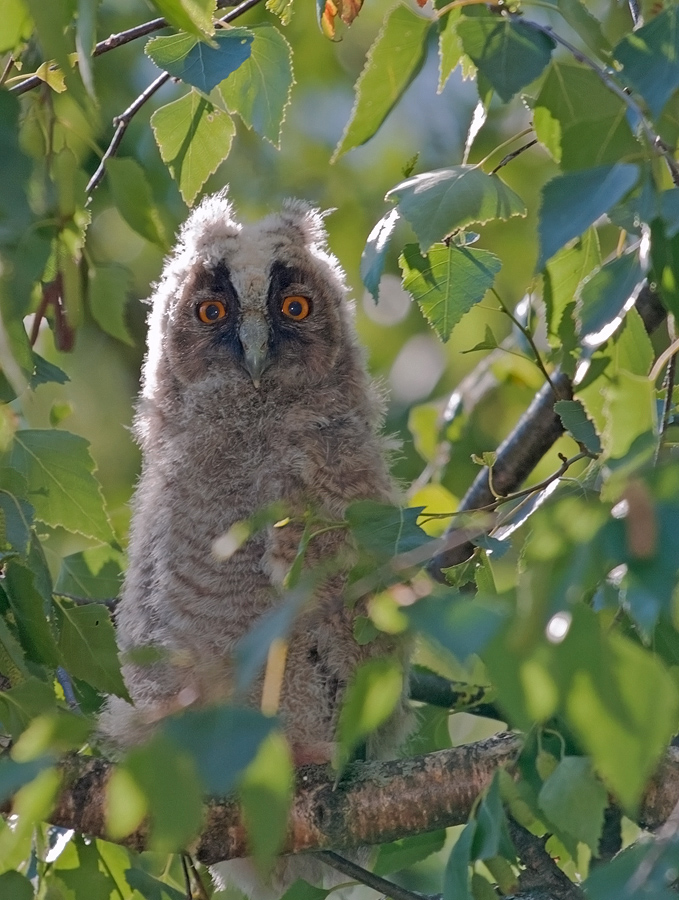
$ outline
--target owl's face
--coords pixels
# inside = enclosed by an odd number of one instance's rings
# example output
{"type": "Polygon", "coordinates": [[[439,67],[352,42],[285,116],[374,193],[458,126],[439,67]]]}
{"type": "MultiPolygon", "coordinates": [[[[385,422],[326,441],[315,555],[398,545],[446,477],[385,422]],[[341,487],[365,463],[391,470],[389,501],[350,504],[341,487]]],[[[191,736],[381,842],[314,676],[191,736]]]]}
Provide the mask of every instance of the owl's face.
{"type": "Polygon", "coordinates": [[[185,224],[177,253],[170,259],[155,298],[151,322],[146,379],[148,389],[153,366],[164,360],[175,377],[185,384],[208,387],[218,381],[243,389],[265,393],[280,382],[306,384],[319,381],[334,365],[351,332],[343,280],[336,262],[324,249],[325,236],[320,215],[297,203],[288,204],[281,213],[253,225],[241,226],[232,219],[230,206],[223,195],[217,195],[202,203],[185,224]]]}

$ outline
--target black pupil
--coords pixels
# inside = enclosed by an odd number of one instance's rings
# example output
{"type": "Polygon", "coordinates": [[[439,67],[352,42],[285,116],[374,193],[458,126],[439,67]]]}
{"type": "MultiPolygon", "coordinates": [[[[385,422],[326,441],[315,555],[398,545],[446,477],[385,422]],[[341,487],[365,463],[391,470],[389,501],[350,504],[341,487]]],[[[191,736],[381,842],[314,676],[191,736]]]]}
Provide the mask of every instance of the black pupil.
{"type": "Polygon", "coordinates": [[[216,304],[209,304],[205,306],[203,311],[206,318],[213,321],[221,317],[221,311],[220,307],[216,304]]]}
{"type": "Polygon", "coordinates": [[[297,300],[294,300],[288,303],[287,310],[289,315],[293,317],[297,317],[302,315],[303,311],[303,307],[301,302],[297,300]]]}

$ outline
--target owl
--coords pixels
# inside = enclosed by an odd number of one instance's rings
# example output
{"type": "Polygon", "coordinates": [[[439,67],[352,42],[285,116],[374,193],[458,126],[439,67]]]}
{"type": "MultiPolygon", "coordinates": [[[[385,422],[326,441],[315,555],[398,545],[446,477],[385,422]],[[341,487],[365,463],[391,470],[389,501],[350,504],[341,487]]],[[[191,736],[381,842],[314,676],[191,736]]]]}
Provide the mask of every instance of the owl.
{"type": "MultiPolygon", "coordinates": [[[[186,706],[225,702],[234,693],[234,649],[257,621],[283,601],[285,579],[296,556],[305,514],[339,524],[349,503],[364,499],[398,503],[398,494],[387,469],[388,444],[379,434],[384,402],[369,376],[355,330],[343,272],[327,249],[322,214],[299,201],[287,201],[280,212],[253,224],[239,224],[224,191],[204,200],[188,218],[151,299],[148,342],[134,431],[142,449],[142,471],[134,499],[128,569],[118,613],[117,632],[123,659],[134,649],[153,647],[161,652],[152,664],[124,661],[123,674],[135,707],[113,699],[102,719],[103,731],[123,745],[140,739],[161,717],[186,706]],[[276,503],[284,506],[290,523],[258,532],[227,558],[214,552],[215,542],[235,524],[276,503]]],[[[333,564],[293,624],[280,691],[279,712],[297,763],[326,761],[331,757],[338,715],[346,685],[360,663],[374,656],[405,651],[386,636],[361,646],[354,638],[354,623],[364,606],[349,607],[342,596],[347,568],[333,564]]],[[[323,876],[319,862],[291,858],[278,864],[272,885],[254,888],[247,860],[224,864],[224,870],[253,896],[277,897],[294,878],[323,876]]],[[[352,555],[346,530],[331,527],[309,542],[304,563],[310,569],[352,555]]],[[[405,730],[408,717],[405,699],[368,749],[372,755],[390,755],[405,730]]],[[[261,676],[247,700],[255,706],[261,701],[261,676]]]]}

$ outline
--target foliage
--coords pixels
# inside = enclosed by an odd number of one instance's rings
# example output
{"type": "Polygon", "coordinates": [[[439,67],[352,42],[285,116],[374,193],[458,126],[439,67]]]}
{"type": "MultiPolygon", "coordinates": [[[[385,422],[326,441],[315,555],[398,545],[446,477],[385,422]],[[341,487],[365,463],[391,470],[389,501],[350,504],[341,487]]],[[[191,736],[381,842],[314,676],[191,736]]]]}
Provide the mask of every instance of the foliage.
{"type": "MultiPolygon", "coordinates": [[[[409,5],[326,1],[315,9],[287,0],[216,11],[214,0],[153,0],[165,33],[134,36],[147,8],[140,2],[6,0],[1,4],[0,191],[0,715],[3,746],[0,795],[15,798],[13,823],[0,821],[0,895],[21,898],[175,898],[185,895],[179,856],[200,829],[202,793],[240,791],[257,864],[266,869],[281,844],[292,781],[289,751],[274,718],[235,706],[169,717],[155,737],[123,758],[109,789],[109,835],[120,840],[149,815],[152,853],[135,854],[113,843],[70,835],[45,824],[60,782],[55,764],[65,752],[100,753],[92,725],[107,693],[125,696],[109,609],[120,584],[136,459],[125,430],[143,341],[139,306],[179,223],[201,194],[227,183],[239,207],[256,216],[294,193],[340,209],[328,222],[332,243],[357,289],[359,267],[369,295],[357,314],[375,371],[391,380],[394,395],[387,426],[405,439],[396,474],[411,487],[404,510],[366,502],[350,506],[344,524],[360,549],[347,600],[374,593],[356,638],[367,642],[380,630],[417,637],[416,662],[458,682],[493,685],[499,717],[527,735],[516,782],[499,772],[451,848],[440,831],[408,837],[380,849],[377,866],[382,875],[411,867],[409,883],[456,900],[514,892],[517,868],[505,810],[536,834],[551,834],[549,849],[570,878],[585,879],[599,845],[610,795],[628,817],[628,841],[645,787],[679,724],[679,645],[676,583],[679,564],[679,469],[676,465],[673,324],[649,338],[634,303],[650,278],[668,314],[679,312],[679,166],[679,9],[673,1],[638,6],[565,0],[409,5]],[[536,468],[528,496],[498,497],[491,511],[455,517],[455,505],[484,463],[493,472],[496,448],[546,379],[559,368],[572,377],[575,397],[555,404],[566,434],[536,468]],[[478,548],[438,586],[421,572],[445,524],[470,528],[478,548]],[[411,304],[393,283],[398,267],[411,304]]],[[[398,699],[403,673],[389,660],[358,671],[341,717],[337,765],[342,766],[398,699]]],[[[594,871],[587,884],[592,898],[665,896],[674,834],[665,845],[639,844],[594,871]]],[[[314,585],[303,573],[304,551],[322,524],[308,521],[282,609],[251,634],[240,655],[245,682],[277,646],[314,585]]],[[[489,734],[487,722],[465,737],[459,717],[424,709],[412,745],[431,750],[489,734]]],[[[240,541],[273,520],[265,511],[260,522],[244,523],[240,541]]],[[[287,900],[327,894],[298,883],[287,900]]]]}

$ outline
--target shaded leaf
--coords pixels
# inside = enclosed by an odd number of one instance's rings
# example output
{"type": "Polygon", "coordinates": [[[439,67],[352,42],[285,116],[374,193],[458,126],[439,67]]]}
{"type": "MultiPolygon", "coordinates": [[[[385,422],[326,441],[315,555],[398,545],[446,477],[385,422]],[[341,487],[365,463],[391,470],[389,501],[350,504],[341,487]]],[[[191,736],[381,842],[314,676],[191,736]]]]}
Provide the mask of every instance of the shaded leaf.
{"type": "Polygon", "coordinates": [[[246,125],[279,148],[281,131],[294,82],[291,47],[279,30],[265,22],[251,27],[250,32],[253,38],[250,56],[220,85],[219,90],[230,112],[239,114],[246,125]]]}
{"type": "Polygon", "coordinates": [[[592,422],[587,416],[586,412],[581,402],[577,400],[570,401],[562,400],[554,403],[554,408],[561,419],[565,429],[571,433],[575,440],[582,444],[592,453],[600,453],[602,448],[600,439],[592,422]]]}
{"type": "Polygon", "coordinates": [[[405,869],[429,857],[443,848],[446,836],[445,830],[437,830],[407,837],[388,844],[381,845],[373,870],[377,875],[385,875],[405,869]]]}
{"type": "Polygon", "coordinates": [[[484,223],[493,219],[506,219],[516,215],[525,215],[526,210],[522,200],[495,175],[488,175],[475,166],[462,165],[415,175],[393,188],[387,193],[386,198],[397,201],[400,214],[412,225],[422,249],[426,251],[435,243],[447,235],[472,223],[484,223]]]}
{"type": "MultiPolygon", "coordinates": [[[[56,699],[51,686],[35,677],[30,675],[26,680],[6,691],[0,692],[0,720],[3,732],[16,740],[32,721],[41,714],[53,712],[56,707],[56,699]]],[[[8,779],[14,778],[13,773],[21,771],[28,774],[24,782],[31,781],[43,766],[39,764],[35,771],[27,768],[19,770],[9,767],[5,769],[8,779]]]]}
{"type": "Polygon", "coordinates": [[[624,37],[614,50],[614,57],[622,66],[621,78],[643,97],[654,116],[658,115],[673,92],[679,88],[679,9],[672,3],[646,24],[624,37]]]}
{"type": "Polygon", "coordinates": [[[474,900],[469,887],[469,866],[472,860],[472,847],[477,826],[476,821],[470,820],[464,828],[453,847],[445,868],[443,887],[443,900],[474,900]]]}
{"type": "Polygon", "coordinates": [[[167,165],[178,186],[183,198],[188,205],[192,204],[206,180],[228,155],[235,130],[234,123],[228,115],[211,104],[193,89],[182,98],[156,110],[151,118],[151,125],[163,160],[167,165]]]}
{"type": "Polygon", "coordinates": [[[107,546],[103,546],[80,552],[64,557],[55,586],[55,593],[62,593],[90,599],[109,600],[118,597],[122,584],[121,553],[107,546]]]}
{"type": "Polygon", "coordinates": [[[581,234],[601,216],[613,207],[634,185],[637,180],[639,171],[638,166],[628,163],[620,163],[610,166],[601,166],[555,177],[543,187],[539,226],[540,253],[536,270],[541,270],[549,259],[571,239],[581,234]]]}
{"type": "Polygon", "coordinates": [[[356,83],[356,100],[348,123],[333,156],[333,161],[347,151],[364,143],[373,136],[423,65],[428,34],[433,25],[432,21],[399,4],[390,13],[368,53],[365,66],[356,83]]]}
{"type": "Polygon", "coordinates": [[[164,250],[168,250],[168,241],[164,226],[153,200],[151,189],[142,168],[133,158],[111,158],[106,161],[106,169],[114,202],[121,216],[133,230],[149,241],[158,245],[164,250]]]}
{"type": "Polygon", "coordinates": [[[501,267],[499,258],[488,251],[456,246],[452,242],[448,246],[435,244],[426,255],[422,256],[417,245],[407,244],[399,260],[403,275],[403,286],[414,297],[425,316],[441,339],[447,341],[454,327],[467,312],[483,298],[501,267]]]}
{"type": "Polygon", "coordinates": [[[559,331],[564,313],[573,301],[580,285],[602,262],[598,236],[596,229],[590,228],[571,246],[565,247],[552,257],[544,271],[544,298],[547,311],[548,332],[553,339],[555,346],[559,344],[559,331]]]}
{"type": "Polygon", "coordinates": [[[56,666],[61,662],[54,637],[47,621],[44,601],[36,583],[37,576],[29,568],[11,560],[6,566],[4,584],[4,589],[13,613],[22,646],[31,660],[50,666],[56,666]]]}
{"type": "Polygon", "coordinates": [[[586,757],[566,756],[561,760],[556,768],[545,781],[540,791],[538,799],[540,807],[552,822],[558,823],[559,828],[569,833],[570,836],[588,845],[594,854],[598,856],[598,845],[604,821],[604,813],[608,803],[608,795],[604,785],[594,776],[590,762],[586,757]]]}
{"type": "Polygon", "coordinates": [[[358,546],[382,559],[387,559],[422,546],[430,540],[425,532],[417,525],[417,519],[423,508],[405,508],[395,507],[369,500],[352,502],[347,509],[345,515],[358,546]]]}
{"type": "Polygon", "coordinates": [[[101,329],[108,334],[126,344],[133,345],[134,341],[129,331],[126,319],[126,310],[131,279],[130,272],[121,266],[112,265],[110,266],[98,266],[91,272],[89,290],[89,305],[92,316],[101,329]]]}
{"type": "Polygon", "coordinates": [[[625,311],[632,306],[645,282],[645,275],[637,253],[633,252],[622,255],[601,267],[582,287],[576,311],[579,322],[579,329],[583,345],[589,348],[596,348],[606,341],[619,326],[625,311]]]}
{"type": "Polygon", "coordinates": [[[586,45],[596,53],[605,56],[610,52],[611,46],[603,33],[600,21],[590,13],[586,6],[579,0],[557,0],[557,6],[564,19],[582,39],[586,45]]]}
{"type": "Polygon", "coordinates": [[[68,530],[106,542],[112,539],[113,534],[105,511],[100,487],[93,474],[95,467],[88,450],[89,444],[84,438],[61,430],[26,430],[15,432],[9,463],[24,476],[29,486],[29,499],[35,509],[36,518],[52,526],[62,526],[68,530]]]}
{"type": "Polygon", "coordinates": [[[93,603],[82,606],[74,606],[68,601],[57,597],[55,601],[60,628],[59,649],[63,659],[64,666],[71,675],[87,682],[102,692],[114,694],[125,699],[130,699],[121,676],[114,628],[107,608],[102,605],[93,603]]]}
{"type": "Polygon", "coordinates": [[[216,32],[212,39],[216,45],[211,46],[185,34],[151,38],[146,44],[145,52],[158,67],[173,76],[207,94],[241,65],[250,55],[250,48],[253,41],[253,35],[248,29],[231,27],[216,32]]]}
{"type": "Polygon", "coordinates": [[[538,77],[549,62],[555,43],[551,38],[516,19],[509,20],[490,13],[484,15],[464,16],[456,27],[464,50],[504,102],[508,102],[520,89],[538,77]]]}
{"type": "Polygon", "coordinates": [[[8,871],[0,875],[0,895],[7,900],[33,900],[34,896],[33,886],[30,880],[24,875],[16,871],[8,871]]]}
{"type": "Polygon", "coordinates": [[[392,208],[379,220],[370,233],[361,256],[360,267],[360,272],[363,283],[377,303],[379,297],[379,284],[384,269],[385,259],[393,232],[399,219],[399,213],[397,208],[392,208]]]}

